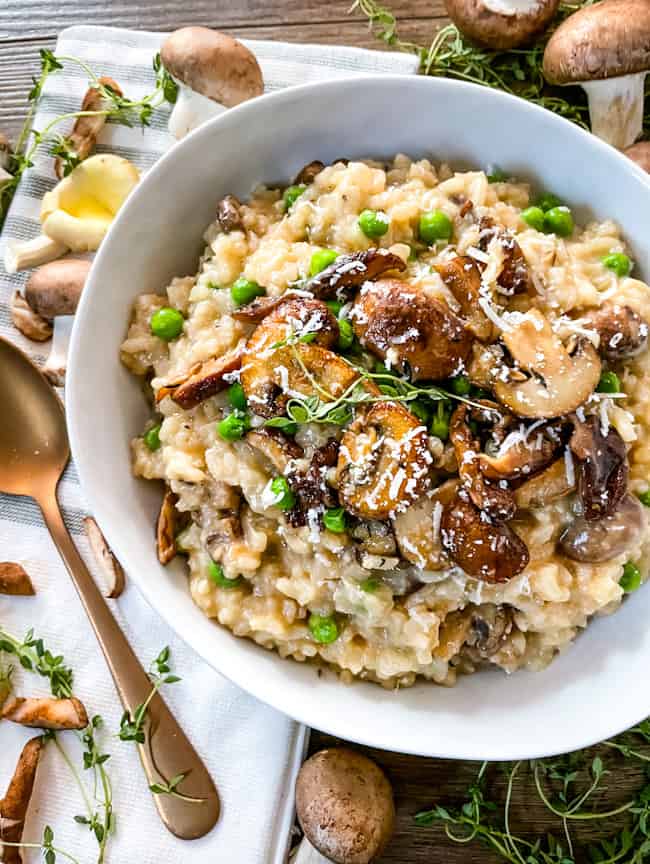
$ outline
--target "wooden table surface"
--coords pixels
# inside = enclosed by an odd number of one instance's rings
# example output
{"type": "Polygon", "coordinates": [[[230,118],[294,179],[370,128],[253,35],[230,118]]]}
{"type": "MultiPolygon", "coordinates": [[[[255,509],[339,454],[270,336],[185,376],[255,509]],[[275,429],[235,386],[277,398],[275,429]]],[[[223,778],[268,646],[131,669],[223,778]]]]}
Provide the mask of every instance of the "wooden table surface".
{"type": "MultiPolygon", "coordinates": [[[[55,0],[0,0],[0,130],[11,137],[18,131],[26,110],[26,95],[38,66],[38,48],[53,48],[59,30],[73,24],[107,24],[137,29],[170,30],[189,24],[209,25],[243,37],[334,43],[380,48],[360,14],[347,14],[352,0],[184,0],[55,0]]],[[[398,813],[397,834],[380,860],[384,864],[490,864],[502,860],[478,845],[459,846],[446,840],[442,828],[415,828],[412,814],[434,802],[457,804],[478,771],[478,764],[419,758],[357,748],[372,755],[387,771],[395,788],[398,813]]],[[[445,20],[443,0],[389,0],[387,4],[399,19],[401,36],[425,44],[445,20]]],[[[549,817],[534,792],[529,777],[517,785],[513,815],[513,829],[532,838],[549,830],[560,836],[560,824],[549,817]]],[[[611,801],[623,800],[627,790],[639,788],[642,769],[627,771],[623,783],[618,776],[611,801]]],[[[334,740],[315,731],[312,736],[312,751],[331,744],[334,740]]],[[[496,779],[493,790],[497,800],[503,800],[503,781],[496,779]]],[[[582,840],[593,835],[592,825],[575,833],[582,840]]],[[[408,728],[403,729],[404,737],[408,740],[408,728]]],[[[532,740],[536,730],[530,729],[532,740]]]]}

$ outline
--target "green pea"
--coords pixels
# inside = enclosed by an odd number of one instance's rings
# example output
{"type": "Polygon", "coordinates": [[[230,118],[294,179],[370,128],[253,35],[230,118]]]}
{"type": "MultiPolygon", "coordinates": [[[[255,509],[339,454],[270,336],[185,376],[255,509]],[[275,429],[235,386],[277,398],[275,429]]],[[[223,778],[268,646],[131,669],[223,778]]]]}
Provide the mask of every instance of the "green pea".
{"type": "Polygon", "coordinates": [[[436,407],[436,412],[432,420],[430,427],[430,433],[441,440],[446,441],[449,435],[449,425],[451,406],[446,400],[439,400],[436,407]]]}
{"type": "Polygon", "coordinates": [[[570,209],[564,206],[560,206],[552,208],[545,213],[544,223],[546,232],[554,233],[558,236],[563,237],[568,237],[573,233],[574,227],[574,222],[570,209]]]}
{"type": "Polygon", "coordinates": [[[146,431],[143,437],[144,443],[151,452],[157,451],[160,447],[161,443],[159,435],[162,424],[158,424],[146,431]]]}
{"type": "Polygon", "coordinates": [[[323,616],[315,614],[311,614],[308,621],[309,629],[315,641],[321,644],[329,644],[335,641],[339,635],[338,625],[332,616],[323,616]]]}
{"type": "Polygon", "coordinates": [[[345,533],[347,526],[347,522],[345,510],[341,507],[326,510],[323,516],[323,521],[325,528],[334,533],[345,533]]]}
{"type": "Polygon", "coordinates": [[[265,295],[265,289],[259,285],[256,281],[249,280],[244,277],[240,277],[235,281],[231,287],[231,296],[234,303],[238,306],[247,304],[257,297],[265,295]]]}
{"type": "Polygon", "coordinates": [[[381,583],[379,579],[375,577],[369,577],[363,581],[359,584],[360,589],[366,593],[373,593],[378,590],[381,585],[381,583]]]}
{"type": "Polygon", "coordinates": [[[453,225],[449,217],[442,210],[434,210],[422,214],[419,220],[418,231],[420,240],[430,246],[439,240],[448,240],[452,237],[453,231],[453,225]]]}
{"type": "Polygon", "coordinates": [[[638,498],[643,505],[650,508],[650,489],[645,491],[638,494],[638,498]]]}
{"type": "Polygon", "coordinates": [[[306,185],[293,185],[286,188],[283,197],[283,205],[285,212],[290,209],[298,198],[303,194],[306,189],[306,185]]]}
{"type": "Polygon", "coordinates": [[[499,182],[504,182],[509,179],[509,175],[502,170],[496,166],[487,176],[488,182],[491,184],[499,182]]]}
{"type": "Polygon", "coordinates": [[[472,386],[466,375],[458,375],[449,380],[449,389],[456,395],[461,396],[465,396],[469,395],[472,386]]]}
{"type": "Polygon", "coordinates": [[[240,440],[250,428],[250,419],[247,414],[236,409],[217,424],[217,431],[220,437],[227,441],[233,441],[240,440]]]}
{"type": "Polygon", "coordinates": [[[633,265],[629,257],[623,253],[611,253],[602,258],[602,262],[605,267],[621,278],[628,276],[633,268],[633,265]]]}
{"type": "Polygon", "coordinates": [[[638,567],[633,562],[629,562],[624,565],[623,574],[619,582],[619,584],[626,594],[637,590],[641,584],[641,573],[638,567]]]}
{"type": "Polygon", "coordinates": [[[228,389],[226,392],[227,397],[230,403],[233,408],[243,412],[247,410],[247,401],[244,390],[240,382],[234,382],[228,389]]]}
{"type": "Polygon", "coordinates": [[[544,193],[535,200],[534,204],[545,213],[554,208],[562,206],[563,202],[559,197],[552,193],[544,193]]]}
{"type": "Polygon", "coordinates": [[[208,575],[211,581],[218,587],[225,589],[232,589],[241,587],[243,580],[241,576],[231,579],[226,577],[222,567],[214,561],[210,561],[208,568],[208,575]]]}
{"type": "Polygon", "coordinates": [[[616,393],[620,392],[621,388],[620,380],[617,374],[611,371],[604,371],[601,375],[597,388],[597,391],[601,393],[616,393]]]}
{"type": "Polygon", "coordinates": [[[277,476],[272,480],[270,488],[275,498],[274,505],[278,507],[282,510],[290,510],[295,504],[295,496],[289,486],[288,482],[284,476],[277,476]]]}
{"type": "Polygon", "coordinates": [[[415,401],[409,402],[407,406],[411,413],[415,415],[424,425],[428,424],[430,417],[430,411],[426,404],[421,401],[415,401]]]}
{"type": "Polygon", "coordinates": [[[545,229],[545,214],[543,210],[536,206],[531,206],[520,213],[522,220],[532,228],[538,231],[543,232],[545,229]]]}
{"type": "Polygon", "coordinates": [[[338,256],[337,252],[331,249],[323,249],[314,253],[311,258],[309,272],[310,276],[314,276],[323,270],[334,262],[338,256]]]}
{"type": "Polygon", "coordinates": [[[358,224],[365,236],[371,239],[378,238],[386,234],[390,226],[390,222],[386,214],[380,211],[365,209],[360,215],[358,219],[358,224]]]}
{"type": "Polygon", "coordinates": [[[355,337],[352,325],[349,320],[344,318],[338,320],[339,329],[338,348],[343,351],[347,350],[352,346],[355,337]]]}
{"type": "Polygon", "coordinates": [[[339,315],[344,304],[342,302],[335,300],[329,300],[325,302],[327,306],[337,319],[339,315]]]}
{"type": "Polygon", "coordinates": [[[175,339],[179,336],[183,329],[184,317],[178,310],[168,307],[164,307],[154,312],[151,318],[150,325],[152,334],[165,341],[171,341],[175,339]]]}

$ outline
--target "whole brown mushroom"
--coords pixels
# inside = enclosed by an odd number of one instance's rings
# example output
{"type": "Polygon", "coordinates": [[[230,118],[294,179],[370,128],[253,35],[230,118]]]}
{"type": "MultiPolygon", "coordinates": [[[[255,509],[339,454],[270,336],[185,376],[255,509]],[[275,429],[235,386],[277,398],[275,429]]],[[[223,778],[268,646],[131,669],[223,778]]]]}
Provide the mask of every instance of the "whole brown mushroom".
{"type": "Polygon", "coordinates": [[[169,120],[169,131],[178,139],[222,111],[263,93],[264,87],[262,73],[254,54],[234,37],[206,27],[191,26],[179,29],[170,35],[161,47],[161,60],[166,69],[179,85],[177,100],[169,120]]]}
{"type": "Polygon", "coordinates": [[[337,748],[324,750],[314,755],[303,764],[296,783],[296,808],[298,819],[305,836],[293,864],[325,864],[330,861],[339,864],[367,864],[379,855],[387,844],[393,832],[395,814],[391,785],[377,764],[349,749],[337,748]]]}
{"type": "Polygon", "coordinates": [[[553,18],[559,6],[559,0],[444,0],[448,15],[460,30],[476,43],[496,51],[507,50],[529,42],[534,36],[544,30],[553,18]]]}

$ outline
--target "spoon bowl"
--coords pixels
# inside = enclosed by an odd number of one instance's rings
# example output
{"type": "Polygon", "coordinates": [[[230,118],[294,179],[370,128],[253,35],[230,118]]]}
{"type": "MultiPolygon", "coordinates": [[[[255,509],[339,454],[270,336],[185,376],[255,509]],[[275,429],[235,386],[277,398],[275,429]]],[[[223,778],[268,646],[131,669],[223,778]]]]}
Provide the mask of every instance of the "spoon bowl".
{"type": "MultiPolygon", "coordinates": [[[[31,497],[37,501],[48,529],[60,553],[94,629],[125,710],[133,717],[138,707],[150,698],[152,684],[115,620],[71,539],[62,517],[56,495],[57,486],[70,456],[63,406],[51,386],[26,355],[10,343],[0,337],[0,385],[5,401],[4,417],[0,427],[0,492],[31,497]]],[[[183,797],[156,794],[154,801],[163,822],[172,833],[183,839],[194,839],[205,835],[216,824],[220,808],[218,795],[213,782],[201,760],[161,697],[157,692],[150,700],[144,723],[145,741],[137,746],[149,785],[166,783],[179,774],[185,775],[177,790],[183,797]]]]}

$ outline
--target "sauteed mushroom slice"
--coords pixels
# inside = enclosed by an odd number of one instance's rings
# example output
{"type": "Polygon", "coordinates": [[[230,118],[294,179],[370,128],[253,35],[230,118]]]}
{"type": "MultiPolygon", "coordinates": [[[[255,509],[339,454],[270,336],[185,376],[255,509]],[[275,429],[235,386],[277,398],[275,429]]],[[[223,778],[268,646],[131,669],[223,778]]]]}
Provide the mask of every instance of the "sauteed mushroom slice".
{"type": "Polygon", "coordinates": [[[506,524],[495,524],[473,504],[464,490],[460,490],[453,501],[444,508],[441,519],[441,532],[442,546],[454,562],[469,576],[491,583],[497,583],[509,581],[526,567],[529,561],[528,549],[522,539],[506,524]]]}
{"type": "Polygon", "coordinates": [[[471,349],[471,337],[460,320],[444,301],[429,297],[400,280],[387,279],[365,285],[356,300],[352,316],[355,333],[363,345],[384,360],[389,356],[400,372],[409,372],[412,380],[440,380],[450,377],[463,367],[471,349]]]}
{"type": "Polygon", "coordinates": [[[212,358],[199,364],[193,368],[186,379],[168,385],[164,385],[157,390],[155,398],[157,403],[169,395],[180,406],[186,410],[194,407],[228,387],[230,382],[225,378],[240,369],[244,352],[243,346],[240,345],[220,357],[212,358]]]}
{"type": "Polygon", "coordinates": [[[476,662],[482,662],[489,659],[500,650],[515,626],[512,607],[506,605],[484,604],[475,609],[471,617],[471,626],[466,643],[463,649],[463,654],[476,662]]]}
{"type": "Polygon", "coordinates": [[[324,510],[338,506],[337,496],[328,481],[330,471],[337,463],[339,445],[335,439],[330,439],[326,444],[316,449],[306,470],[297,470],[290,472],[287,476],[287,480],[296,500],[294,507],[286,513],[287,522],[296,528],[308,523],[314,516],[319,519],[324,510]]]}
{"type": "Polygon", "coordinates": [[[628,464],[626,447],[621,437],[613,426],[603,433],[600,417],[592,416],[583,422],[575,421],[574,431],[570,441],[570,447],[578,462],[576,472],[577,486],[582,504],[584,518],[588,521],[595,521],[614,512],[627,491],[628,464]]]}
{"type": "Polygon", "coordinates": [[[275,297],[260,297],[255,299],[249,303],[236,308],[232,313],[232,317],[240,321],[258,324],[262,322],[266,316],[289,301],[296,298],[295,292],[286,292],[285,294],[275,297]]]}
{"type": "Polygon", "coordinates": [[[592,326],[600,336],[599,353],[606,359],[612,362],[616,362],[629,359],[637,355],[646,348],[648,341],[648,325],[638,313],[629,306],[614,303],[605,305],[585,316],[592,326]]]}
{"type": "Polygon", "coordinates": [[[323,270],[307,283],[306,288],[318,297],[326,299],[337,297],[344,298],[366,282],[375,280],[386,273],[393,271],[402,272],[406,270],[406,263],[398,256],[385,249],[377,248],[371,248],[365,251],[340,256],[328,267],[323,270]]]}
{"type": "Polygon", "coordinates": [[[474,259],[468,256],[457,256],[441,264],[434,265],[444,284],[450,291],[460,306],[462,314],[466,322],[465,326],[476,338],[482,341],[489,341],[493,335],[495,329],[493,324],[487,317],[479,304],[481,281],[481,273],[474,259]]]}
{"type": "Polygon", "coordinates": [[[550,418],[569,413],[577,408],[594,392],[600,379],[601,363],[593,346],[587,340],[579,340],[573,355],[569,353],[543,314],[534,308],[521,316],[502,335],[502,340],[519,366],[528,376],[522,382],[517,374],[504,381],[498,374],[493,383],[493,389],[498,399],[515,414],[532,418],[550,418]]]}
{"type": "Polygon", "coordinates": [[[432,461],[428,446],[427,432],[418,419],[399,403],[382,401],[373,404],[367,411],[361,412],[345,432],[340,446],[337,469],[339,496],[344,507],[353,514],[366,519],[387,519],[418,499],[427,489],[430,483],[429,470],[432,461]]]}
{"type": "MultiPolygon", "coordinates": [[[[494,484],[487,479],[482,470],[481,463],[481,445],[479,440],[474,434],[469,424],[470,414],[469,406],[462,404],[456,408],[451,418],[449,436],[455,450],[460,480],[475,505],[488,516],[498,521],[506,521],[514,516],[515,508],[513,493],[505,481],[494,484]]],[[[492,412],[488,408],[488,417],[492,412]]]]}
{"type": "Polygon", "coordinates": [[[497,452],[493,455],[479,453],[479,463],[483,475],[490,480],[513,479],[529,476],[543,469],[552,461],[558,445],[546,436],[544,427],[536,426],[528,430],[520,424],[503,437],[497,452]]]}
{"type": "Polygon", "coordinates": [[[0,594],[16,596],[32,596],[36,593],[31,580],[28,574],[20,564],[12,562],[0,562],[0,594]]]}
{"type": "Polygon", "coordinates": [[[541,508],[575,491],[575,481],[568,476],[565,458],[559,458],[542,471],[529,479],[514,491],[515,501],[518,510],[528,510],[541,508]]]}
{"type": "Polygon", "coordinates": [[[161,564],[166,565],[175,557],[177,551],[176,544],[176,511],[175,504],[177,499],[175,494],[168,489],[164,495],[156,525],[157,550],[158,558],[161,564]]]}
{"type": "Polygon", "coordinates": [[[24,726],[55,730],[84,729],[88,724],[88,718],[86,710],[82,702],[75,697],[58,699],[53,697],[37,698],[25,698],[15,697],[9,702],[5,704],[0,716],[4,719],[24,726]]]}
{"type": "Polygon", "coordinates": [[[302,458],[303,450],[295,441],[278,429],[263,427],[248,432],[246,436],[247,443],[257,451],[280,473],[284,473],[292,459],[302,458]]]}
{"type": "Polygon", "coordinates": [[[312,184],[316,177],[325,167],[324,163],[318,160],[313,160],[313,161],[305,165],[297,175],[294,180],[294,184],[302,184],[307,185],[312,184]]]}
{"type": "Polygon", "coordinates": [[[622,500],[615,511],[596,521],[589,521],[583,517],[578,517],[568,526],[560,537],[559,548],[569,558],[578,562],[597,563],[608,561],[624,554],[637,543],[640,535],[646,526],[646,516],[640,503],[634,496],[627,494],[622,500]]]}
{"type": "Polygon", "coordinates": [[[529,268],[522,250],[513,234],[506,229],[496,225],[491,218],[483,218],[480,223],[479,248],[483,251],[487,251],[491,243],[496,240],[502,254],[502,267],[497,282],[500,292],[508,296],[526,292],[531,293],[532,289],[529,268]]]}
{"type": "Polygon", "coordinates": [[[402,556],[408,561],[425,570],[437,570],[448,566],[449,562],[441,544],[440,527],[443,508],[453,500],[459,487],[458,480],[449,480],[434,490],[432,494],[426,494],[394,517],[393,522],[394,534],[402,556]]]}
{"type": "Polygon", "coordinates": [[[4,864],[21,864],[22,858],[19,847],[6,845],[21,842],[24,824],[33,789],[40,757],[43,747],[43,738],[39,736],[28,741],[23,748],[15,770],[4,797],[0,802],[0,824],[2,824],[2,833],[0,837],[0,848],[2,852],[4,864]]]}
{"type": "Polygon", "coordinates": [[[236,230],[242,231],[244,230],[240,211],[241,205],[240,201],[232,194],[228,194],[217,203],[217,220],[224,233],[229,233],[236,230]]]}

